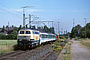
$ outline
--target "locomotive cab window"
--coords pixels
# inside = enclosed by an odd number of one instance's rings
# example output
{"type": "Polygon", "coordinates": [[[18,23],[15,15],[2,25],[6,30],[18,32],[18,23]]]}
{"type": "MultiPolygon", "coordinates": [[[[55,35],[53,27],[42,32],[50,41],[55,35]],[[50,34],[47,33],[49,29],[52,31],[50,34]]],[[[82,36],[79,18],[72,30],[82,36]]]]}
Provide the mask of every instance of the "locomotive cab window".
{"type": "Polygon", "coordinates": [[[24,31],[20,31],[20,34],[24,34],[24,31]]]}
{"type": "Polygon", "coordinates": [[[39,34],[39,32],[35,32],[34,30],[33,34],[39,34]]]}
{"type": "Polygon", "coordinates": [[[35,32],[35,34],[39,34],[39,32],[35,32]]]}
{"type": "Polygon", "coordinates": [[[26,34],[31,34],[31,32],[30,31],[26,31],[26,34]]]}

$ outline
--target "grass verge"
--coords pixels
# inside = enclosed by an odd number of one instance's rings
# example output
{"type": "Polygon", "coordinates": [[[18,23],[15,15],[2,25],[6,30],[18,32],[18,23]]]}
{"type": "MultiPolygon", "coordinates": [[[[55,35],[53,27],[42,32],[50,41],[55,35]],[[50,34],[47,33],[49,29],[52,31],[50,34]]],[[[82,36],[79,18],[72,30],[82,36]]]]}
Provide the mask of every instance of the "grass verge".
{"type": "Polygon", "coordinates": [[[83,45],[89,48],[90,48],[90,39],[86,39],[88,40],[82,40],[81,43],[83,45]]]}
{"type": "Polygon", "coordinates": [[[14,51],[14,47],[13,46],[17,44],[17,40],[0,40],[0,54],[8,53],[9,52],[14,51]]]}
{"type": "Polygon", "coordinates": [[[65,48],[65,52],[63,53],[64,55],[64,59],[62,60],[70,60],[70,54],[71,46],[72,42],[68,42],[66,47],[65,48]]]}
{"type": "Polygon", "coordinates": [[[57,60],[70,60],[70,57],[71,53],[70,55],[71,46],[72,42],[70,41],[69,41],[63,50],[60,54],[59,56],[61,57],[57,60]]]}

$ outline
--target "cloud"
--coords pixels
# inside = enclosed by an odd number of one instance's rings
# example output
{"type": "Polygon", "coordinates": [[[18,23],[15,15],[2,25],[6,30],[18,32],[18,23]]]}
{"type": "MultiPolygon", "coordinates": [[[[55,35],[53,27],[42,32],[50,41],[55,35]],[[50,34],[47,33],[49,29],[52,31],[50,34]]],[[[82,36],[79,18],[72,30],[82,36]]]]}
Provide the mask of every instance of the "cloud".
{"type": "MultiPolygon", "coordinates": [[[[36,9],[25,9],[25,11],[30,12],[44,12],[42,11],[47,12],[87,12],[89,10],[48,10],[36,9]]],[[[7,11],[12,11],[10,12],[14,11],[19,12],[23,12],[23,9],[10,9],[7,11]]]]}
{"type": "Polygon", "coordinates": [[[30,9],[26,11],[31,12],[39,12],[44,10],[36,9],[30,9]]]}
{"type": "Polygon", "coordinates": [[[87,10],[46,10],[49,12],[85,12],[89,10],[87,10]]]}
{"type": "MultiPolygon", "coordinates": [[[[25,9],[25,11],[30,12],[38,12],[43,11],[45,10],[35,9],[27,9],[29,10],[25,9]]],[[[24,10],[22,9],[10,9],[7,11],[12,11],[21,12],[24,10]]]]}
{"type": "Polygon", "coordinates": [[[17,9],[14,11],[21,12],[24,10],[22,9],[17,9]]]}

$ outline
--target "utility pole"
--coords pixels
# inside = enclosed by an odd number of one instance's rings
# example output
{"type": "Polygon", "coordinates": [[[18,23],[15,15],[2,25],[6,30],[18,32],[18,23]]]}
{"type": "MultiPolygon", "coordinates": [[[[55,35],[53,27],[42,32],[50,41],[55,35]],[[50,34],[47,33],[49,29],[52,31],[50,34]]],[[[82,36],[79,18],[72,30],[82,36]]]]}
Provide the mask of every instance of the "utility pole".
{"type": "Polygon", "coordinates": [[[52,22],[52,28],[53,26],[53,20],[52,22]]]}
{"type": "Polygon", "coordinates": [[[53,25],[53,21],[52,20],[52,31],[54,34],[54,30],[53,29],[54,29],[53,25]]]}
{"type": "Polygon", "coordinates": [[[60,33],[59,28],[59,23],[61,22],[58,22],[58,33],[60,33]]]}
{"type": "Polygon", "coordinates": [[[63,35],[63,28],[61,28],[61,35],[63,35]]]}
{"type": "Polygon", "coordinates": [[[59,37],[60,33],[59,28],[59,23],[61,22],[58,22],[58,40],[59,42],[59,37]]]}
{"type": "Polygon", "coordinates": [[[74,27],[75,22],[74,24],[74,18],[73,21],[73,29],[74,27]]]}
{"type": "Polygon", "coordinates": [[[74,18],[73,21],[73,38],[74,36],[74,26],[75,22],[74,24],[74,18]]]}
{"type": "Polygon", "coordinates": [[[9,21],[8,23],[8,28],[9,26],[9,21]]]}
{"type": "Polygon", "coordinates": [[[8,23],[8,34],[9,32],[9,21],[8,23]]]}
{"type": "Polygon", "coordinates": [[[57,33],[57,26],[56,28],[56,35],[57,33]]]}
{"type": "Polygon", "coordinates": [[[83,18],[85,19],[85,40],[86,38],[86,22],[87,18],[83,18]]]}
{"type": "Polygon", "coordinates": [[[21,7],[23,8],[23,27],[25,27],[25,7],[21,7]]]}
{"type": "Polygon", "coordinates": [[[29,13],[29,28],[31,28],[31,15],[29,13]]]}

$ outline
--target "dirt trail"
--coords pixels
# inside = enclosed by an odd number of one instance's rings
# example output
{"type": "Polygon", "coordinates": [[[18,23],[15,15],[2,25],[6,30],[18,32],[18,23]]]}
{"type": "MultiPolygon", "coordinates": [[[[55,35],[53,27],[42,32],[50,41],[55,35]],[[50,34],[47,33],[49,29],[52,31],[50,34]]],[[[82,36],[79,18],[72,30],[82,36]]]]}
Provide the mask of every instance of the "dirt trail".
{"type": "Polygon", "coordinates": [[[74,41],[73,39],[74,44],[71,45],[71,60],[90,60],[90,49],[89,49],[84,46],[80,45],[80,41],[74,41]]]}

